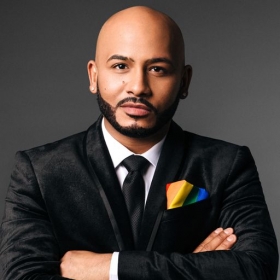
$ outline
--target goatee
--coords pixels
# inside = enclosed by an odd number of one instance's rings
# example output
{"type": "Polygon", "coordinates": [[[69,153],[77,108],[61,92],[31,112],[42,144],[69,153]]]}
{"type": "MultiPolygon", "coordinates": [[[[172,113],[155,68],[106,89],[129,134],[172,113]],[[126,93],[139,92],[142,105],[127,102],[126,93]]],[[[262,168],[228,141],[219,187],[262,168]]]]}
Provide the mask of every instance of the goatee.
{"type": "MultiPolygon", "coordinates": [[[[180,99],[178,94],[173,104],[162,112],[158,112],[156,108],[148,101],[142,97],[138,98],[133,97],[129,97],[122,100],[114,107],[113,107],[103,99],[99,91],[97,93],[97,99],[100,110],[103,115],[114,128],[120,133],[126,136],[134,138],[144,138],[150,136],[154,134],[158,131],[172,119],[177,109],[180,99]],[[154,126],[149,128],[145,128],[140,126],[136,123],[130,126],[124,127],[119,124],[116,119],[116,109],[127,102],[141,103],[145,105],[153,111],[156,117],[156,122],[154,126]]],[[[137,119],[137,117],[134,118],[137,119]]]]}

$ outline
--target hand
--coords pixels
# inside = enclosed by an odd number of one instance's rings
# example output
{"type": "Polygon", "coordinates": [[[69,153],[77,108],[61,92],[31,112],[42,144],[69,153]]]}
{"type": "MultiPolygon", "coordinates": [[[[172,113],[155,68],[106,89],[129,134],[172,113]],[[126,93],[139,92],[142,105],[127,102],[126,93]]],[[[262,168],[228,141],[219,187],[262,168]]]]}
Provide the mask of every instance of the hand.
{"type": "Polygon", "coordinates": [[[112,254],[98,254],[93,252],[85,251],[68,251],[61,260],[60,268],[61,272],[61,276],[72,279],[81,280],[92,280],[90,279],[109,280],[109,275],[110,265],[112,254]]]}
{"type": "Polygon", "coordinates": [[[197,253],[202,252],[220,250],[228,250],[233,246],[237,239],[236,235],[233,234],[233,230],[232,228],[228,228],[224,230],[222,229],[224,228],[219,228],[214,231],[196,248],[193,253],[197,253]]]}

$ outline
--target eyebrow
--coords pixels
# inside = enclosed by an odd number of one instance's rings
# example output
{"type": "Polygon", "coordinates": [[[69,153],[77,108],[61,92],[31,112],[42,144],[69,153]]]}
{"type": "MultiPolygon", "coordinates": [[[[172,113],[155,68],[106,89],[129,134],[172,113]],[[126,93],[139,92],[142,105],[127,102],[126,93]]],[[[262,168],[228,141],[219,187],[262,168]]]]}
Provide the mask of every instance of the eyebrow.
{"type": "Polygon", "coordinates": [[[167,63],[168,64],[172,66],[173,67],[174,67],[174,63],[172,62],[173,61],[165,57],[159,57],[157,58],[153,58],[148,60],[147,63],[150,64],[161,62],[167,63]]]}
{"type": "Polygon", "coordinates": [[[109,58],[107,61],[108,62],[111,60],[117,59],[115,60],[121,60],[125,61],[130,60],[134,62],[134,60],[125,56],[120,55],[116,54],[114,55],[113,55],[110,57],[109,58]]]}

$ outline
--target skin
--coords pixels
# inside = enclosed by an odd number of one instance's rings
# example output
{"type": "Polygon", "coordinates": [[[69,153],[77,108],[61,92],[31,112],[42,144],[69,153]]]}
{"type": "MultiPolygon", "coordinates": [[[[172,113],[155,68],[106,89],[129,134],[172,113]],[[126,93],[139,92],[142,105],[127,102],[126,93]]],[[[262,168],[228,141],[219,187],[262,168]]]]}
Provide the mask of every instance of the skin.
{"type": "MultiPolygon", "coordinates": [[[[111,257],[111,254],[98,254],[93,252],[85,251],[69,251],[62,258],[60,267],[62,276],[72,279],[81,280],[89,280],[93,279],[108,280],[109,278],[109,273],[111,257]]],[[[236,241],[236,237],[233,233],[233,228],[228,228],[224,230],[221,228],[219,228],[214,231],[195,249],[193,253],[199,253],[208,251],[221,250],[229,250],[236,241]]]]}
{"type": "MultiPolygon", "coordinates": [[[[88,70],[90,82],[90,88],[93,94],[97,93],[97,85],[103,99],[115,110],[116,121],[123,127],[133,127],[151,129],[156,125],[158,118],[157,114],[160,114],[170,107],[183,93],[187,94],[192,72],[190,65],[184,66],[184,42],[180,31],[176,24],[166,15],[144,7],[134,7],[115,14],[105,23],[100,32],[97,44],[95,61],[91,60],[88,64],[88,70]],[[153,106],[154,110],[143,104],[127,102],[117,107],[118,103],[130,97],[143,98],[153,106]]],[[[168,130],[171,119],[157,131],[151,135],[141,138],[129,137],[117,131],[105,117],[105,125],[111,135],[130,150],[138,154],[146,151],[162,139],[168,130]]]]}
{"type": "MultiPolygon", "coordinates": [[[[193,69],[188,65],[184,65],[184,43],[179,27],[167,16],[157,11],[144,7],[132,7],[113,15],[103,26],[98,37],[95,61],[91,60],[88,64],[88,70],[91,92],[95,95],[99,91],[100,95],[115,115],[115,120],[121,127],[148,130],[157,126],[159,116],[174,104],[178,98],[184,99],[187,95],[193,69]],[[145,99],[145,104],[132,102],[131,96],[137,100],[145,99]],[[147,104],[152,104],[151,108],[147,104]]],[[[61,276],[78,280],[97,279],[109,279],[109,271],[112,254],[99,254],[87,251],[68,251],[61,260],[61,276]]],[[[104,120],[106,128],[113,137],[133,152],[139,154],[144,153],[164,137],[169,129],[171,118],[154,132],[142,137],[132,137],[121,133],[105,116],[104,120]]],[[[219,228],[213,232],[197,247],[193,253],[218,250],[229,250],[237,240],[232,228],[225,229],[219,228]]]]}

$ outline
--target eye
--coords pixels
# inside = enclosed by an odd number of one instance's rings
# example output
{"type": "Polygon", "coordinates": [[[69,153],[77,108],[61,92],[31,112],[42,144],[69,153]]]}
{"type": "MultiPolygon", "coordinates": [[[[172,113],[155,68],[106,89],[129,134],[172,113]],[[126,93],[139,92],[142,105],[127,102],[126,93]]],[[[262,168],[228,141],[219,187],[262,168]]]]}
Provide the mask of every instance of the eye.
{"type": "Polygon", "coordinates": [[[166,72],[166,71],[163,67],[155,66],[153,68],[152,66],[150,70],[154,72],[166,72]]]}
{"type": "Polygon", "coordinates": [[[113,65],[113,68],[116,69],[123,70],[128,68],[126,64],[118,63],[120,64],[117,64],[113,65]]]}
{"type": "Polygon", "coordinates": [[[149,68],[149,71],[153,73],[154,75],[159,76],[167,75],[168,74],[168,70],[166,68],[159,66],[153,66],[149,68]]]}

